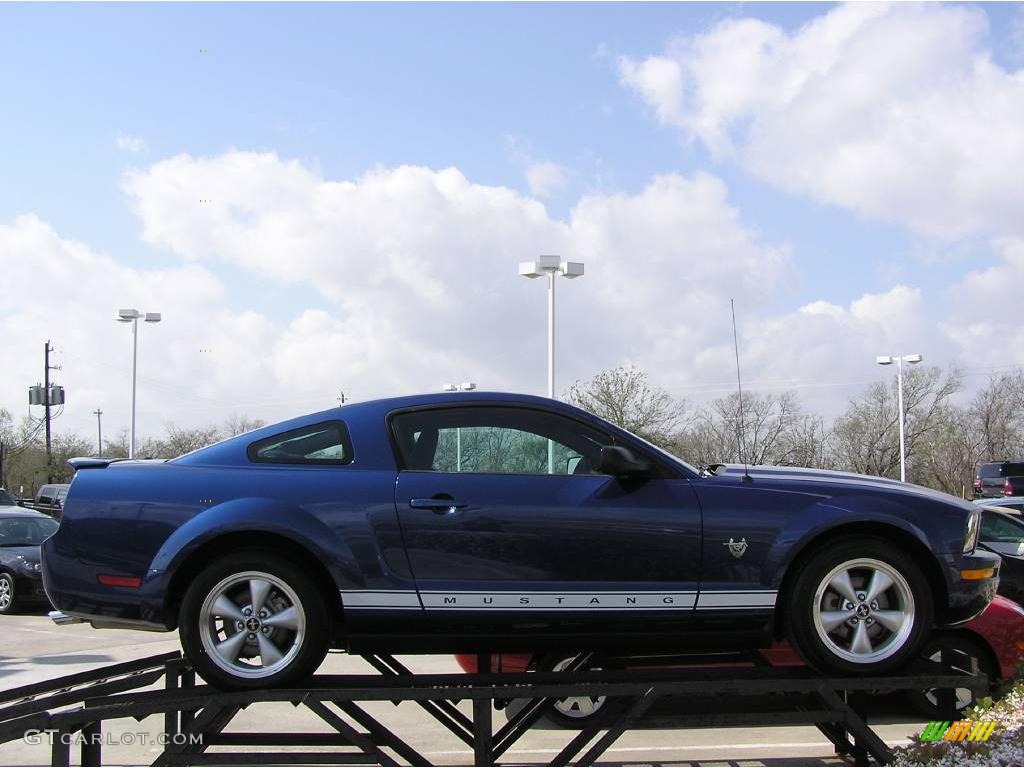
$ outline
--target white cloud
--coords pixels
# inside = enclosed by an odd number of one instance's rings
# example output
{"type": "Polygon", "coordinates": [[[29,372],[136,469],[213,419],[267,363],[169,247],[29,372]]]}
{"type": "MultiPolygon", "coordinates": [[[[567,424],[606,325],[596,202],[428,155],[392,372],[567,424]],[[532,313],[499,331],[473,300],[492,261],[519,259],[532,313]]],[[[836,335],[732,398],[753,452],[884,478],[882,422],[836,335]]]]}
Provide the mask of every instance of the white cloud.
{"type": "Polygon", "coordinates": [[[558,282],[558,388],[629,359],[670,389],[697,401],[732,391],[734,373],[729,298],[736,298],[745,381],[751,389],[798,389],[811,407],[838,413],[837,397],[853,394],[877,376],[874,355],[923,350],[935,364],[971,350],[980,323],[1012,336],[1009,355],[1024,356],[1024,333],[1017,339],[1009,290],[1024,278],[1024,249],[1017,240],[1000,243],[1003,264],[966,279],[939,335],[928,321],[922,291],[907,285],[864,296],[844,306],[822,300],[782,314],[767,309],[784,301],[792,270],[786,244],[767,244],[742,222],[721,180],[706,173],[656,176],[638,194],[591,194],[579,200],[566,221],[552,220],[538,202],[508,189],[475,184],[457,170],[405,166],[375,171],[352,181],[335,181],[272,154],[230,152],[211,158],[176,157],[125,175],[124,185],[140,217],[144,239],[181,257],[181,266],[169,269],[131,268],[59,235],[33,215],[0,227],[0,248],[12,295],[44,296],[42,301],[0,306],[0,336],[10,340],[11,374],[0,382],[0,405],[24,413],[25,388],[37,380],[43,327],[58,347],[70,404],[60,428],[93,435],[92,409],[102,406],[108,435],[127,423],[130,347],[127,330],[111,320],[118,306],[163,311],[165,322],[140,330],[140,433],[158,433],[164,421],[192,424],[215,422],[233,410],[272,420],[333,405],[340,389],[356,399],[435,389],[447,381],[474,380],[483,388],[543,392],[545,377],[545,292],[542,285],[516,276],[515,263],[538,253],[558,253],[587,263],[584,279],[558,282]],[[218,262],[319,295],[316,307],[295,307],[283,322],[272,322],[255,299],[233,293],[227,310],[227,286],[209,271],[218,262]]]}
{"type": "Polygon", "coordinates": [[[116,143],[119,149],[133,153],[139,153],[146,149],[146,142],[141,138],[119,133],[116,139],[116,143]]]}
{"type": "Polygon", "coordinates": [[[732,157],[761,178],[787,190],[850,209],[868,217],[904,224],[928,236],[953,237],[971,233],[1024,235],[1024,219],[1018,214],[1024,195],[1024,133],[1024,71],[1010,72],[995,64],[986,48],[987,20],[982,8],[943,5],[852,3],[834,9],[793,32],[753,19],[724,20],[702,35],[675,41],[663,55],[620,60],[620,79],[654,108],[659,120],[706,144],[718,157],[732,157]]]}
{"type": "Polygon", "coordinates": [[[994,247],[1001,261],[986,269],[971,272],[949,290],[949,315],[941,325],[943,332],[958,345],[961,355],[975,366],[1001,368],[1017,365],[1024,359],[1024,329],[1020,317],[1020,287],[1024,282],[1024,240],[1007,238],[995,242],[994,247]]]}
{"type": "Polygon", "coordinates": [[[567,169],[555,162],[545,161],[531,164],[526,168],[525,174],[530,192],[533,196],[542,197],[548,197],[555,191],[565,186],[568,181],[567,169]]]}

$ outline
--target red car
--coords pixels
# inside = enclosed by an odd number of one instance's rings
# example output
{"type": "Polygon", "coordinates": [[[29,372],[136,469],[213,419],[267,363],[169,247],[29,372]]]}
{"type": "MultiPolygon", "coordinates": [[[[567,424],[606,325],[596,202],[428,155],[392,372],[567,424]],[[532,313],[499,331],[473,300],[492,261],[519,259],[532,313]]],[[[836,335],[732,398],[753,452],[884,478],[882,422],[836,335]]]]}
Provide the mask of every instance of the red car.
{"type": "MultiPolygon", "coordinates": [[[[969,672],[984,672],[995,689],[1000,681],[1013,679],[1016,665],[1024,660],[1024,607],[1002,596],[997,596],[983,614],[958,629],[935,631],[923,650],[924,657],[939,660],[943,650],[951,649],[965,654],[955,666],[969,672]]],[[[565,654],[506,653],[492,657],[492,670],[513,673],[536,669],[559,671],[573,659],[565,654]]],[[[573,697],[559,700],[547,716],[558,725],[579,728],[601,712],[605,697],[573,697]]],[[[804,662],[788,643],[780,641],[757,653],[772,666],[803,666],[804,662]]],[[[675,656],[671,662],[658,663],[658,657],[642,657],[606,658],[591,665],[591,669],[600,669],[602,664],[612,664],[617,667],[646,666],[690,666],[675,656]]],[[[935,692],[925,690],[911,695],[911,703],[926,717],[939,717],[935,692]]],[[[472,654],[457,654],[456,658],[465,673],[477,673],[477,656],[472,654]]],[[[973,702],[973,695],[969,688],[957,689],[957,710],[962,709],[973,702]]],[[[754,662],[709,662],[713,666],[749,666],[754,662]]]]}

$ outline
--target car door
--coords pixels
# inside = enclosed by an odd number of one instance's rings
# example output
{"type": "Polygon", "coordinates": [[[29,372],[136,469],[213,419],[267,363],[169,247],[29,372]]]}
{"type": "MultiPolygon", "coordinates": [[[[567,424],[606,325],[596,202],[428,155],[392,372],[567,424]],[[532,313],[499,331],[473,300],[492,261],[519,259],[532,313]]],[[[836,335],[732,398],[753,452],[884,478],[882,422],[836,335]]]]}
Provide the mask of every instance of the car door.
{"type": "Polygon", "coordinates": [[[610,434],[568,416],[539,408],[471,404],[417,410],[393,415],[391,423],[402,466],[396,485],[396,510],[421,602],[427,611],[514,611],[520,614],[556,611],[687,612],[693,609],[700,575],[701,517],[696,497],[684,478],[654,476],[643,480],[624,481],[594,472],[602,446],[614,443],[610,434]]]}

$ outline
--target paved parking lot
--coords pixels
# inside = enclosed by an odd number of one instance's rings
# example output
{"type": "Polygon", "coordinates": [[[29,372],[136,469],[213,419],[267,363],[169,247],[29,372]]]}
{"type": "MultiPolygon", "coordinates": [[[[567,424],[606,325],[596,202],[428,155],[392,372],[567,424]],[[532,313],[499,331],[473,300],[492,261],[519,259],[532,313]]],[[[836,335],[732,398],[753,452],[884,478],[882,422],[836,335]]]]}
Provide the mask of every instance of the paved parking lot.
{"type": "MultiPolygon", "coordinates": [[[[605,755],[604,764],[656,765],[823,765],[837,763],[829,743],[813,727],[737,728],[682,731],[672,728],[672,709],[663,707],[645,720],[642,728],[626,733],[605,755]]],[[[95,630],[86,625],[54,626],[42,612],[0,617],[0,687],[7,689],[117,662],[180,649],[176,634],[95,630]]],[[[430,760],[440,765],[472,765],[472,751],[412,704],[393,705],[387,703],[367,706],[430,760]]],[[[149,764],[161,750],[150,742],[162,729],[162,719],[150,718],[139,723],[132,720],[108,722],[103,752],[108,764],[149,764]]],[[[309,711],[286,704],[257,704],[239,714],[229,731],[292,731],[323,730],[309,711]]],[[[533,729],[505,758],[510,763],[547,763],[568,741],[572,733],[551,726],[533,729]]],[[[891,745],[905,743],[911,734],[920,730],[924,723],[903,711],[896,697],[885,697],[879,704],[877,732],[891,745]]],[[[50,757],[49,745],[18,742],[0,745],[0,765],[47,765],[50,757]]],[[[415,671],[454,672],[459,668],[449,656],[420,656],[401,659],[415,671]]],[[[331,653],[321,671],[336,673],[370,671],[361,659],[331,653]]],[[[77,749],[72,749],[72,761],[77,761],[77,749]]],[[[504,722],[499,712],[494,723],[504,722]]]]}

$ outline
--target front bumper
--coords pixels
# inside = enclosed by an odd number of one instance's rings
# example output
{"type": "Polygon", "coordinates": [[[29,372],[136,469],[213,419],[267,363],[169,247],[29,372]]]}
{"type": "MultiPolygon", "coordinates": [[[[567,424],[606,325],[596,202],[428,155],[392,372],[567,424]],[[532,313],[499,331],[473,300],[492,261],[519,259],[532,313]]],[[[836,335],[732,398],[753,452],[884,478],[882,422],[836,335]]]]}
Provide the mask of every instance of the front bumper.
{"type": "Polygon", "coordinates": [[[996,595],[999,583],[999,571],[1001,563],[998,555],[977,549],[973,555],[947,555],[942,557],[948,590],[948,600],[945,608],[937,611],[936,622],[939,626],[956,626],[967,622],[981,614],[996,595]],[[987,578],[963,578],[963,572],[975,572],[991,570],[993,575],[987,578]]]}

